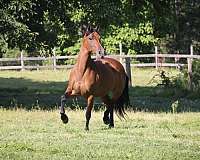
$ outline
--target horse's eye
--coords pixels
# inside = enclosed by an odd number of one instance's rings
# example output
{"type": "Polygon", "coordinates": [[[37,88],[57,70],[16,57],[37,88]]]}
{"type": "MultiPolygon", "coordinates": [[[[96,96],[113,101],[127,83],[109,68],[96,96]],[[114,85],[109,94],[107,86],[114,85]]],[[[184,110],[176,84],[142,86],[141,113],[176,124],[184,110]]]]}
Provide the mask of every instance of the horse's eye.
{"type": "Polygon", "coordinates": [[[94,38],[90,37],[89,36],[89,40],[92,40],[94,38]]]}

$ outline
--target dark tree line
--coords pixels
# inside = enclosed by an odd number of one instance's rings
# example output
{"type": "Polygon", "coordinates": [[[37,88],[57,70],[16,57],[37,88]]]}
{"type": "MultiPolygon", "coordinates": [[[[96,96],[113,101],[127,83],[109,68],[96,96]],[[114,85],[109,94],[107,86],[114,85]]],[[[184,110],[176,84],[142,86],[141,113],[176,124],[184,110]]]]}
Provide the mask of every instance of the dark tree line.
{"type": "Polygon", "coordinates": [[[165,51],[174,51],[187,52],[190,44],[199,45],[200,39],[200,4],[199,0],[108,0],[100,0],[102,1],[94,0],[87,1],[85,0],[0,0],[0,55],[1,57],[6,55],[8,51],[14,48],[25,49],[30,54],[51,54],[54,47],[56,47],[58,54],[74,54],[79,50],[80,38],[79,31],[81,24],[88,24],[99,25],[101,28],[102,43],[103,43],[108,53],[116,53],[118,49],[118,45],[121,41],[124,47],[124,51],[133,54],[140,52],[150,52],[155,44],[163,47],[165,51]]]}

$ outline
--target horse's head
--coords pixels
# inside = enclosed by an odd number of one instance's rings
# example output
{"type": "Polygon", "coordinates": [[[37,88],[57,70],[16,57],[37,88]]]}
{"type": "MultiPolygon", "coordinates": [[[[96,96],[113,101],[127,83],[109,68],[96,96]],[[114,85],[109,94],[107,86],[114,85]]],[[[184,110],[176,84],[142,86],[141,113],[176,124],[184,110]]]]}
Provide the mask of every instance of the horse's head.
{"type": "Polygon", "coordinates": [[[88,53],[96,53],[97,56],[102,55],[104,55],[104,50],[102,46],[101,45],[100,40],[99,29],[98,27],[92,28],[91,26],[85,27],[87,26],[82,26],[82,34],[83,36],[82,47],[88,51],[88,53]]]}

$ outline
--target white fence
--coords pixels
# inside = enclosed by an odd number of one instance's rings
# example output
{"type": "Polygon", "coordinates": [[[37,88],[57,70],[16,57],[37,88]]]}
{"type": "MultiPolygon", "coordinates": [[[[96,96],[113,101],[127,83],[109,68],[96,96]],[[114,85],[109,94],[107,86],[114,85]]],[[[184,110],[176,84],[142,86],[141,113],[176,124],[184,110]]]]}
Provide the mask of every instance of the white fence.
{"type": "MultiPolygon", "coordinates": [[[[189,59],[187,60],[196,59],[200,59],[200,55],[194,55],[192,51],[190,54],[159,54],[157,50],[157,47],[155,47],[155,53],[153,54],[146,54],[128,55],[124,55],[124,53],[120,51],[120,55],[107,55],[107,57],[111,57],[116,59],[120,59],[123,64],[123,59],[134,59],[141,58],[139,59],[146,58],[151,58],[155,59],[153,63],[131,63],[131,66],[138,67],[156,67],[154,68],[163,67],[177,67],[185,65],[190,65],[191,61],[187,61],[190,62],[186,64],[182,64],[177,60],[182,59],[189,59]],[[167,58],[173,58],[175,62],[171,63],[165,63],[165,60],[163,60],[167,58]]],[[[21,53],[21,57],[17,58],[0,58],[0,62],[19,62],[20,65],[12,66],[1,66],[0,64],[0,70],[15,70],[34,69],[59,69],[70,68],[74,66],[72,65],[59,65],[58,66],[57,61],[62,59],[63,60],[75,59],[78,57],[76,56],[56,56],[54,53],[54,56],[50,57],[24,57],[23,54],[23,50],[21,53]],[[26,60],[27,61],[51,61],[52,63],[52,65],[25,65],[26,60]]],[[[190,50],[193,51],[193,49],[190,50]]]]}
{"type": "MultiPolygon", "coordinates": [[[[193,48],[191,45],[190,50],[190,54],[159,54],[158,49],[159,48],[155,47],[155,53],[153,54],[144,54],[130,55],[126,55],[122,52],[122,48],[120,45],[120,55],[108,55],[108,57],[119,59],[122,64],[123,64],[126,71],[129,76],[131,83],[131,66],[136,67],[155,67],[156,69],[160,67],[180,67],[185,65],[189,66],[187,67],[188,69],[189,81],[191,81],[192,65],[192,60],[195,59],[200,59],[200,55],[194,55],[193,52],[193,48]],[[153,58],[155,62],[151,63],[131,63],[130,59],[136,59],[139,58],[153,58]],[[174,63],[165,63],[165,61],[162,61],[166,58],[172,58],[174,59],[174,63]],[[179,63],[179,59],[187,59],[187,63],[183,64],[179,63]]],[[[57,62],[59,60],[74,59],[78,57],[76,56],[56,56],[54,51],[54,55],[51,57],[24,57],[23,54],[23,50],[20,57],[18,58],[2,58],[1,57],[0,62],[17,62],[21,65],[13,66],[1,66],[0,64],[0,70],[22,70],[38,69],[36,70],[43,69],[54,69],[52,70],[60,69],[71,68],[74,66],[72,65],[58,65],[57,62]],[[51,64],[53,65],[25,65],[26,60],[27,61],[46,61],[44,60],[53,62],[51,64]]]]}

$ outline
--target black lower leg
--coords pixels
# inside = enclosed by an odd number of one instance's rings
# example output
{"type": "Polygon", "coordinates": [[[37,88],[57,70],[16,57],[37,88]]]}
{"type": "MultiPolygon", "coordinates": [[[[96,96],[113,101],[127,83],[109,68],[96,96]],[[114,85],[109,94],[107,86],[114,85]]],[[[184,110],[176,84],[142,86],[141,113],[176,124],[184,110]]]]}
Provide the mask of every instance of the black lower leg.
{"type": "Polygon", "coordinates": [[[66,99],[65,100],[65,95],[61,96],[61,105],[60,109],[61,119],[63,123],[68,123],[68,118],[66,114],[65,115],[64,103],[66,99]]]}
{"type": "Polygon", "coordinates": [[[86,112],[86,123],[85,130],[89,130],[89,123],[91,116],[91,112],[86,112]]]}
{"type": "Polygon", "coordinates": [[[109,127],[112,128],[114,127],[114,121],[113,108],[111,108],[110,111],[110,120],[109,127]]]}
{"type": "Polygon", "coordinates": [[[109,114],[109,109],[107,109],[104,113],[104,115],[103,120],[104,124],[108,125],[110,123],[109,114]]]}
{"type": "Polygon", "coordinates": [[[64,113],[59,113],[61,114],[61,118],[62,122],[66,124],[67,122],[68,124],[68,118],[66,114],[64,113]]]}

